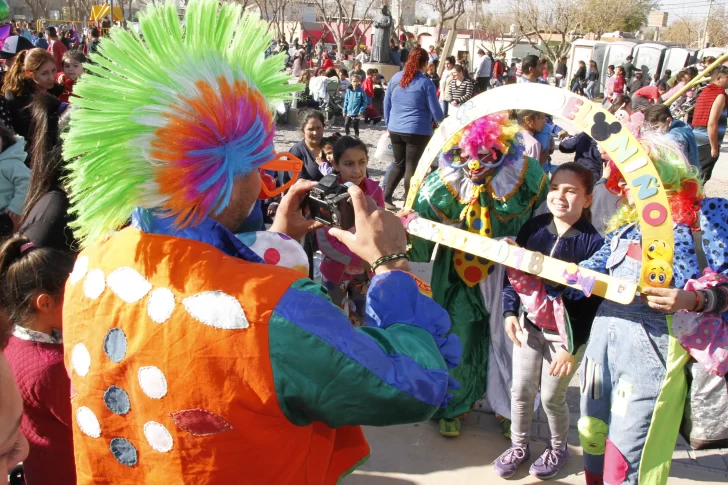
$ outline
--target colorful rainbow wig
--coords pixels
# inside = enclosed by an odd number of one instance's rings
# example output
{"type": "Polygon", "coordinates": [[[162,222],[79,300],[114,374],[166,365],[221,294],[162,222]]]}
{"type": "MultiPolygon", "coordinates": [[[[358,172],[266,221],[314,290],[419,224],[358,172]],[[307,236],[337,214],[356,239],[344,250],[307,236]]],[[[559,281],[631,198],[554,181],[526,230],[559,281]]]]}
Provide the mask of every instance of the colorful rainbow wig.
{"type": "Polygon", "coordinates": [[[440,164],[446,166],[458,166],[458,158],[465,160],[472,157],[477,157],[480,147],[501,152],[505,157],[503,165],[510,165],[523,158],[524,149],[518,124],[514,121],[509,119],[507,112],[499,112],[478,119],[468,125],[447,142],[440,156],[440,164]]]}
{"type": "Polygon", "coordinates": [[[166,4],[150,5],[140,16],[139,25],[142,36],[120,29],[112,29],[110,38],[102,40],[97,53],[90,56],[93,63],[85,65],[91,74],[82,77],[74,88],[74,99],[69,131],[64,135],[64,158],[69,161],[70,173],[67,183],[75,220],[72,224],[76,237],[85,245],[91,244],[126,223],[135,207],[160,210],[174,218],[179,227],[197,223],[209,214],[217,214],[229,204],[235,178],[246,175],[274,156],[273,141],[275,125],[271,105],[297,89],[283,71],[285,55],[263,56],[272,38],[267,25],[259,20],[257,14],[243,14],[241,5],[210,0],[192,0],[188,3],[183,22],[179,21],[176,3],[168,0],[166,4]]]}
{"type": "MultiPolygon", "coordinates": [[[[699,210],[703,195],[703,188],[699,176],[699,170],[690,164],[680,146],[662,134],[649,134],[640,140],[641,145],[645,148],[658,173],[668,197],[672,214],[672,222],[694,227],[698,224],[699,210]]],[[[606,230],[610,232],[638,220],[638,214],[634,205],[623,204],[608,222],[606,230]]],[[[610,175],[606,182],[606,188],[611,192],[618,195],[623,195],[618,183],[623,178],[613,161],[609,161],[610,175]]]]}

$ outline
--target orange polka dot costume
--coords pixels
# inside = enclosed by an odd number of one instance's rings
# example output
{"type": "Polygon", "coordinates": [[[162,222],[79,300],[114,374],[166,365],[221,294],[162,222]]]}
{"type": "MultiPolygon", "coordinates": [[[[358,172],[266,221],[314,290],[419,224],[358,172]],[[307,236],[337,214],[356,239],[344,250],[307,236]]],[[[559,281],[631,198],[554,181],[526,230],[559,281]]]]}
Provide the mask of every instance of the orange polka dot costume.
{"type": "MultiPolygon", "coordinates": [[[[545,199],[548,187],[547,178],[537,161],[523,155],[523,148],[517,125],[508,119],[506,113],[497,113],[477,120],[464,128],[450,143],[440,157],[440,169],[429,175],[419,192],[413,208],[421,217],[461,228],[473,233],[493,238],[515,237],[521,227],[545,199]]],[[[432,278],[433,298],[448,310],[452,320],[452,334],[457,335],[463,344],[463,357],[459,366],[451,370],[451,376],[462,384],[447,407],[438,412],[436,418],[453,419],[469,411],[475,402],[481,399],[486,391],[490,406],[501,416],[510,417],[510,345],[502,324],[501,300],[504,277],[503,267],[491,261],[441,245],[437,251],[432,278]],[[498,356],[489,360],[489,354],[498,356]]],[[[409,255],[413,261],[430,261],[434,244],[413,236],[409,255]]]]}
{"type": "Polygon", "coordinates": [[[101,43],[86,76],[76,86],[77,101],[64,142],[64,156],[70,163],[69,188],[76,234],[83,246],[64,294],[64,361],[72,382],[73,441],[78,484],[165,484],[335,485],[369,456],[369,447],[359,425],[385,425],[425,421],[450,400],[448,368],[457,365],[461,349],[457,337],[449,336],[450,320],[445,310],[420,291],[417,280],[399,270],[374,276],[367,296],[366,327],[354,328],[328,297],[325,289],[308,279],[305,252],[286,235],[268,232],[234,234],[214,218],[231,203],[236,178],[254,179],[273,157],[274,126],[270,104],[292,90],[280,56],[263,57],[271,39],[267,26],[237,4],[221,4],[214,0],[190,0],[181,25],[175,2],[148,7],[140,17],[141,37],[117,28],[101,43]],[[107,97],[108,90],[125,96],[107,97]]]}

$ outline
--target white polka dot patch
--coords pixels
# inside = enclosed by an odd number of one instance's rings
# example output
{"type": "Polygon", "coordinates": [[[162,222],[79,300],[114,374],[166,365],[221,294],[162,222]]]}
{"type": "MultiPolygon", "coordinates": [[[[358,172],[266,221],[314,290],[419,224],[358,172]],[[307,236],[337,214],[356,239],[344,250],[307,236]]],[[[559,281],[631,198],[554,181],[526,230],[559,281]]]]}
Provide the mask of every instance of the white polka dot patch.
{"type": "Polygon", "coordinates": [[[170,318],[175,306],[175,297],[171,290],[164,288],[157,288],[150,294],[147,305],[148,314],[153,321],[159,324],[163,323],[170,318]]]}
{"type": "Polygon", "coordinates": [[[173,446],[173,438],[167,429],[162,424],[151,421],[144,424],[144,434],[150,446],[155,450],[162,453],[169,452],[173,446]]]}
{"type": "Polygon", "coordinates": [[[152,288],[151,283],[143,276],[131,267],[120,267],[109,274],[107,278],[107,283],[110,289],[126,303],[135,303],[145,296],[152,288]]]}
{"type": "Polygon", "coordinates": [[[224,329],[243,329],[248,328],[249,323],[241,306],[237,299],[227,294],[220,291],[209,291],[197,294],[184,299],[183,304],[188,313],[197,320],[206,325],[217,328],[224,329]]]}
{"type": "Polygon", "coordinates": [[[105,275],[101,269],[96,269],[89,271],[84,282],[84,293],[88,298],[97,299],[102,294],[105,289],[105,275]]]}
{"type": "Polygon", "coordinates": [[[76,415],[76,420],[79,427],[83,433],[92,438],[97,438],[101,436],[101,430],[99,422],[94,413],[87,407],[83,406],[78,408],[76,415]]]}
{"type": "Polygon", "coordinates": [[[73,270],[69,276],[69,281],[73,286],[80,281],[86,275],[88,271],[89,259],[87,256],[79,256],[75,262],[73,270]]]}
{"type": "Polygon", "coordinates": [[[87,348],[83,343],[77,343],[72,350],[71,357],[72,367],[78,375],[82,377],[86,376],[89,371],[91,362],[91,358],[87,348]]]}
{"type": "Polygon", "coordinates": [[[138,372],[138,379],[143,392],[149,397],[155,399],[160,399],[167,394],[167,382],[165,377],[161,370],[153,366],[148,366],[146,367],[141,367],[138,372]]]}

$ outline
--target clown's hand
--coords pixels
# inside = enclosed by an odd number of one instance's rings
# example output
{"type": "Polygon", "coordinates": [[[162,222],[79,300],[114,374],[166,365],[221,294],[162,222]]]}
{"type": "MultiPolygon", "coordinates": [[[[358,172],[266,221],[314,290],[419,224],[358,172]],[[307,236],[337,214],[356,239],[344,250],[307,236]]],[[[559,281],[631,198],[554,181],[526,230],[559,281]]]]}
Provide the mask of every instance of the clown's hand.
{"type": "MultiPolygon", "coordinates": [[[[377,207],[376,203],[357,186],[352,186],[347,190],[350,194],[355,216],[355,233],[350,232],[336,227],[329,229],[329,234],[341,242],[362,259],[371,265],[382,257],[401,254],[406,252],[407,240],[406,233],[400,219],[393,214],[377,207]]],[[[404,257],[383,263],[374,270],[377,274],[395,269],[409,270],[409,265],[404,257]]]]}
{"type": "Polygon", "coordinates": [[[316,230],[324,225],[320,222],[306,218],[303,214],[302,209],[302,204],[309,191],[317,185],[317,182],[301,180],[298,180],[290,189],[282,199],[277,209],[274,221],[269,231],[282,233],[296,240],[302,239],[307,233],[316,230]]]}

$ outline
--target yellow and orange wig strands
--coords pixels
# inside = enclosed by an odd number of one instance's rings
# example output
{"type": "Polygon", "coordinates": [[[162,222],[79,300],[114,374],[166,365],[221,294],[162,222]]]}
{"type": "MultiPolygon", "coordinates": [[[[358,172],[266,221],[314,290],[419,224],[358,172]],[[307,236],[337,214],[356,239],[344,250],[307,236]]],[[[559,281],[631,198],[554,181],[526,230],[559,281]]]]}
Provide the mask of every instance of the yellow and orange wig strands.
{"type": "MultiPolygon", "coordinates": [[[[681,148],[674,142],[662,135],[651,135],[640,140],[640,142],[647,152],[659,175],[662,183],[667,193],[674,223],[695,227],[698,223],[700,204],[704,195],[698,169],[689,163],[681,148]]],[[[607,223],[607,232],[612,232],[627,224],[638,221],[636,206],[624,203],[607,223]]],[[[614,162],[610,161],[610,175],[605,185],[609,191],[618,195],[622,195],[618,183],[623,178],[614,162]]]]}
{"type": "Polygon", "coordinates": [[[88,68],[94,75],[82,77],[73,92],[81,98],[75,100],[69,131],[64,137],[64,158],[70,161],[69,189],[75,221],[73,227],[77,237],[87,246],[126,223],[135,207],[159,210],[174,217],[180,227],[196,223],[208,215],[218,213],[228,205],[235,177],[249,173],[274,157],[273,141],[275,126],[271,106],[296,89],[283,71],[284,55],[264,56],[272,38],[266,25],[253,14],[243,14],[240,4],[220,3],[216,0],[192,0],[188,3],[183,22],[178,21],[176,2],[149,6],[139,18],[141,37],[130,31],[113,29],[109,38],[102,41],[88,68]]]}

